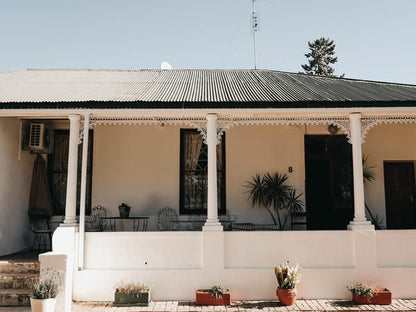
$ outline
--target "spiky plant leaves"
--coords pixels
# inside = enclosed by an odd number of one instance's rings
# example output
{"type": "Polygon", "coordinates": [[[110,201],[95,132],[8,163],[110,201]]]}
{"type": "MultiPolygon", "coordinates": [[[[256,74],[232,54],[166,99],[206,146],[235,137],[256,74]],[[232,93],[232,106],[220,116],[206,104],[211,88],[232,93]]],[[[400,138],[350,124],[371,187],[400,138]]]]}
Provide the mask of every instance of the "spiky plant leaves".
{"type": "Polygon", "coordinates": [[[249,194],[249,198],[251,201],[252,207],[257,206],[261,207],[266,205],[265,197],[264,178],[265,177],[261,177],[259,174],[255,174],[257,175],[253,176],[251,181],[247,181],[245,186],[248,190],[249,194]]]}
{"type": "Polygon", "coordinates": [[[288,192],[286,200],[286,207],[290,212],[291,213],[300,212],[304,212],[304,202],[300,199],[303,194],[304,193],[297,194],[295,189],[290,189],[288,192]]]}
{"type": "Polygon", "coordinates": [[[375,172],[376,167],[368,164],[368,156],[363,156],[362,160],[363,170],[363,174],[364,182],[366,181],[371,182],[375,181],[375,172]]]}
{"type": "Polygon", "coordinates": [[[281,209],[285,208],[284,204],[287,198],[290,187],[287,185],[285,183],[288,178],[287,174],[281,174],[277,172],[272,175],[268,173],[264,176],[264,191],[266,199],[266,204],[273,206],[275,210],[281,209]]]}
{"type": "Polygon", "coordinates": [[[280,229],[283,230],[286,223],[287,215],[285,218],[283,223],[279,211],[279,210],[288,209],[290,214],[296,211],[303,211],[304,204],[300,198],[302,194],[297,195],[295,190],[290,186],[286,184],[288,176],[277,172],[272,174],[268,173],[262,176],[257,173],[250,181],[246,181],[245,187],[248,189],[249,199],[253,207],[265,207],[273,220],[274,224],[278,224],[280,229]],[[276,219],[270,207],[272,207],[277,216],[277,221],[276,219]]]}
{"type": "Polygon", "coordinates": [[[297,265],[294,267],[290,267],[288,262],[285,263],[278,266],[275,266],[275,273],[277,281],[278,287],[280,289],[294,289],[296,285],[299,281],[300,279],[299,266],[297,265]]]}

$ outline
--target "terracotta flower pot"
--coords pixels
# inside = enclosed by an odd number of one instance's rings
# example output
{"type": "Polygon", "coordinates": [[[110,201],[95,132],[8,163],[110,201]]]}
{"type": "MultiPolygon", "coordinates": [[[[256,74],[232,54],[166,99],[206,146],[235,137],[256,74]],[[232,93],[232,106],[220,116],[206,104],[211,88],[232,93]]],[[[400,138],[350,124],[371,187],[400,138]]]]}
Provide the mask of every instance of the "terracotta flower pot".
{"type": "Polygon", "coordinates": [[[196,291],[196,305],[209,305],[213,306],[230,305],[230,293],[227,292],[223,293],[222,298],[215,298],[206,290],[201,289],[196,291]]]}
{"type": "Polygon", "coordinates": [[[391,292],[387,289],[385,289],[385,290],[374,293],[374,295],[370,297],[362,295],[357,294],[353,294],[353,300],[355,304],[383,304],[387,305],[391,304],[391,298],[392,300],[391,292]]]}
{"type": "Polygon", "coordinates": [[[279,289],[279,287],[276,291],[277,296],[281,304],[286,306],[290,306],[294,304],[296,300],[297,293],[296,289],[279,289]]]}
{"type": "Polygon", "coordinates": [[[56,298],[42,299],[35,299],[31,297],[30,299],[31,307],[31,311],[34,312],[55,312],[56,300],[56,298]]]}

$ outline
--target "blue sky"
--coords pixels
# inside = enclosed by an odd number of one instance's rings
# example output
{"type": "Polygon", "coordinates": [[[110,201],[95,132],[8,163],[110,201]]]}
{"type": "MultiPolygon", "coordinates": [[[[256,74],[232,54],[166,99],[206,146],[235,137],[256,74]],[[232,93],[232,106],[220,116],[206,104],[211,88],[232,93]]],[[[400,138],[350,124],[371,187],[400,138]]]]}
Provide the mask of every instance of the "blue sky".
{"type": "MultiPolygon", "coordinates": [[[[0,71],[18,70],[28,68],[84,68],[107,69],[136,69],[159,68],[162,61],[167,61],[175,68],[253,68],[253,56],[252,35],[250,27],[251,0],[122,0],[26,1],[0,0],[0,71]]],[[[307,42],[322,36],[334,39],[339,62],[335,66],[337,74],[345,73],[345,77],[416,84],[416,0],[256,0],[260,26],[257,35],[258,68],[295,72],[302,71],[300,65],[306,63],[307,42]]]]}

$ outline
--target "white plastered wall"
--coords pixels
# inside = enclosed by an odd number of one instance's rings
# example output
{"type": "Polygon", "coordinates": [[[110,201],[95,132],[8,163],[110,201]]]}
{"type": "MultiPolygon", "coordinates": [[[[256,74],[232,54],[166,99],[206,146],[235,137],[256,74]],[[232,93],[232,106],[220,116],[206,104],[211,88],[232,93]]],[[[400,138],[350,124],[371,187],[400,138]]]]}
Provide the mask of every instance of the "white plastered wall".
{"type": "MultiPolygon", "coordinates": [[[[118,215],[117,207],[123,202],[128,203],[133,209],[131,213],[151,216],[149,223],[149,230],[155,230],[158,210],[165,205],[179,210],[180,140],[180,127],[132,126],[97,126],[94,131],[93,172],[92,193],[93,206],[102,205],[109,210],[108,215],[118,215]]],[[[288,175],[288,183],[297,189],[298,193],[304,193],[304,161],[303,142],[304,128],[288,126],[243,126],[229,129],[226,134],[226,191],[227,211],[236,217],[238,222],[273,223],[266,210],[251,207],[244,185],[256,174],[273,173],[277,171],[288,175]],[[289,167],[293,169],[292,173],[287,172],[289,167]]]]}
{"type": "MultiPolygon", "coordinates": [[[[117,206],[124,201],[133,207],[133,213],[151,216],[149,230],[155,230],[158,210],[166,205],[179,210],[180,140],[180,127],[132,126],[99,126],[94,129],[93,178],[92,197],[94,205],[102,205],[109,208],[109,215],[118,215],[117,206]]],[[[277,171],[288,175],[287,183],[293,186],[300,193],[304,193],[305,166],[304,159],[304,135],[328,135],[327,126],[238,126],[226,130],[226,204],[228,213],[236,216],[238,222],[273,223],[266,210],[251,207],[244,185],[256,174],[272,173],[277,171]],[[289,172],[288,167],[292,167],[293,173],[289,172]]],[[[389,124],[376,126],[368,132],[367,138],[363,146],[363,154],[367,156],[369,165],[375,167],[375,182],[365,184],[366,201],[372,210],[385,219],[385,206],[383,164],[383,160],[416,160],[416,125],[403,125],[389,124]]]]}
{"type": "Polygon", "coordinates": [[[22,152],[20,160],[18,160],[19,128],[19,121],[15,118],[0,118],[0,219],[0,255],[10,254],[24,249],[30,247],[32,242],[32,237],[29,228],[29,221],[27,212],[30,188],[33,168],[34,156],[26,152],[22,152]]]}
{"type": "Polygon", "coordinates": [[[156,223],[156,217],[158,210],[165,206],[169,206],[175,209],[179,209],[179,152],[180,128],[174,127],[134,126],[119,126],[109,127],[95,127],[94,132],[92,206],[101,205],[108,209],[108,215],[118,215],[118,207],[123,201],[132,207],[131,215],[148,215],[153,217],[149,220],[149,229],[155,229],[156,223]]]}

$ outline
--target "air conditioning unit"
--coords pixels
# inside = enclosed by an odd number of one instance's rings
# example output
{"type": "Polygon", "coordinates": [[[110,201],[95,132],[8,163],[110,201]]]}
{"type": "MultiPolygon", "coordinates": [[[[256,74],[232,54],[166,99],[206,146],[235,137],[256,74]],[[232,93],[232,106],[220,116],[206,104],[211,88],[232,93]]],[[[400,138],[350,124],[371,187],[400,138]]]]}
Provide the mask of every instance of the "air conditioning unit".
{"type": "Polygon", "coordinates": [[[45,127],[43,123],[31,123],[30,126],[29,145],[29,149],[44,149],[44,133],[45,127]]]}
{"type": "Polygon", "coordinates": [[[21,130],[20,128],[21,138],[20,137],[21,145],[21,151],[29,151],[32,153],[52,153],[53,147],[54,131],[46,126],[44,123],[37,122],[33,122],[26,120],[21,120],[20,124],[21,130]]]}

